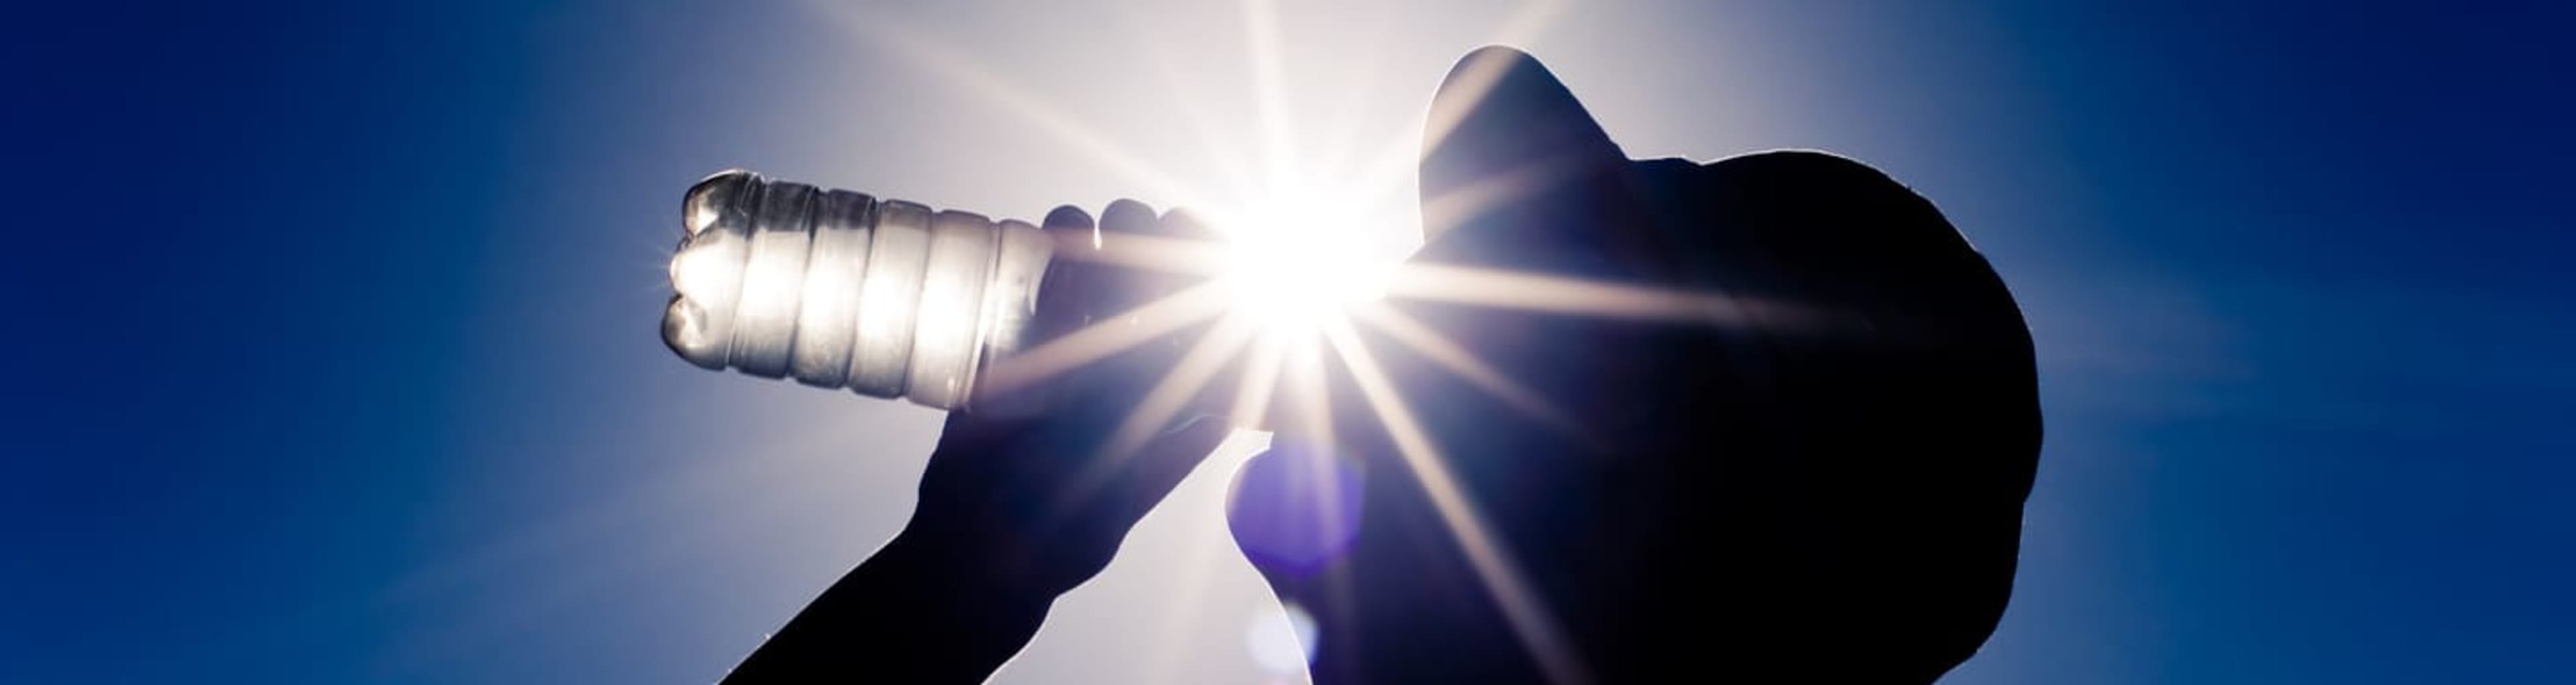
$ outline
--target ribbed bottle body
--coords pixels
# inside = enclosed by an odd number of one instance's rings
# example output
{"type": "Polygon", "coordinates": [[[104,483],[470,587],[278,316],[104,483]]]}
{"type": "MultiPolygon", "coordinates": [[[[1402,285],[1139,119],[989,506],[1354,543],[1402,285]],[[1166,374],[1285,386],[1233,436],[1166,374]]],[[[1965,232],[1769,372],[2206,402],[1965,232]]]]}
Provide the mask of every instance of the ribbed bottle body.
{"type": "Polygon", "coordinates": [[[683,209],[684,237],[669,270],[675,294],[664,315],[663,336],[670,348],[693,364],[826,387],[844,387],[875,397],[901,398],[947,410],[967,405],[982,367],[1027,345],[1039,289],[1054,252],[1052,238],[1034,226],[857,193],[766,179],[750,172],[728,171],[703,180],[688,192],[683,209]]]}

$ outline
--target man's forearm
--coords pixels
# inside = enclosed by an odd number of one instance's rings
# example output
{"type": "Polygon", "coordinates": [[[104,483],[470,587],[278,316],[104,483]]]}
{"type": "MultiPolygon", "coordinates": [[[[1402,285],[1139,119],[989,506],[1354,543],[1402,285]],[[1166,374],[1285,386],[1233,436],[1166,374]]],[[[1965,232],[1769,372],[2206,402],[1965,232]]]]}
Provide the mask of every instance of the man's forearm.
{"type": "Polygon", "coordinates": [[[1037,631],[1053,598],[1012,589],[982,573],[976,560],[943,558],[952,549],[909,529],[828,589],[727,677],[726,684],[847,681],[945,683],[979,683],[1020,650],[1037,631]]]}

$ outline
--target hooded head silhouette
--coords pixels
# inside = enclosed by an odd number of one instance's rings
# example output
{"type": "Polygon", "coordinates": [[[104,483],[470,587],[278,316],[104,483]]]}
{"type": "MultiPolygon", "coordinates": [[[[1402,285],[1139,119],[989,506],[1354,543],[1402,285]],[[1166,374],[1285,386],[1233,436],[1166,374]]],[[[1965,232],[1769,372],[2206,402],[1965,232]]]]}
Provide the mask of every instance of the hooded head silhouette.
{"type": "Polygon", "coordinates": [[[1463,58],[1437,91],[1426,125],[1420,175],[1426,244],[1413,261],[1471,296],[1390,302],[1402,325],[1361,326],[1361,346],[1385,384],[1347,364],[1331,379],[1334,415],[1327,430],[1288,431],[1237,475],[1228,515],[1238,543],[1283,599],[1315,618],[1312,673],[1318,682],[1620,682],[1629,681],[1925,683],[1967,658],[1993,630],[2011,589],[2021,518],[2041,439],[2030,341],[2013,300],[1988,265],[1927,201],[1868,166],[1821,152],[1768,152],[1713,161],[1629,160],[1562,83],[1525,53],[1488,47],[1463,58]]]}

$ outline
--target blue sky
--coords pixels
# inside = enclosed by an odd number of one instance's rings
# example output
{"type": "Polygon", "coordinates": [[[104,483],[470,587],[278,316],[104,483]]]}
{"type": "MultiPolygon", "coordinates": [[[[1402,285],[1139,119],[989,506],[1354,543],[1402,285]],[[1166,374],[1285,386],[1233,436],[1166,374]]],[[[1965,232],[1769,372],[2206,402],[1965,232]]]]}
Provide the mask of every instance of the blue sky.
{"type": "MultiPolygon", "coordinates": [[[[25,10],[0,31],[17,242],[0,277],[15,295],[5,351],[16,362],[0,444],[0,682],[707,682],[901,524],[938,418],[927,410],[692,369],[655,337],[680,189],[729,165],[1012,217],[1147,192],[1102,162],[1100,149],[1181,179],[1217,178],[1260,146],[1241,8],[1225,2],[1048,6],[603,3],[25,10]]],[[[2576,220],[2563,161],[2576,155],[2568,10],[2546,2],[2438,5],[1893,3],[1300,5],[1278,8],[1275,36],[1298,147],[1326,161],[1409,147],[1431,87],[1456,55],[1497,39],[1525,45],[1558,72],[1632,155],[1710,158],[1770,147],[1828,148],[1878,164],[1935,201],[1996,264],[2025,306],[2039,350],[2048,435],[2013,606],[1995,638],[1944,683],[2576,682],[2576,438],[2565,431],[2576,398],[2576,220]]],[[[1262,682],[1245,628],[1273,605],[1221,536],[1222,458],[1141,528],[1111,572],[1067,600],[1002,682],[1262,682]]]]}

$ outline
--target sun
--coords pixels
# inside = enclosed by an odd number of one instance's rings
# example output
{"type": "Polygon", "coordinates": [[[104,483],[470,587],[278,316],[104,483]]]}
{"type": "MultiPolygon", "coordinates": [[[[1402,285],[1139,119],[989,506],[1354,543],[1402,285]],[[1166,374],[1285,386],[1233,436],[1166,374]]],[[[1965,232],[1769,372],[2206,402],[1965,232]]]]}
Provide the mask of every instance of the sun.
{"type": "MultiPolygon", "coordinates": [[[[1102,453],[1132,453],[1197,405],[1206,391],[1240,378],[1230,417],[1249,429],[1267,417],[1288,416],[1301,438],[1337,446],[1344,430],[1372,430],[1422,487],[1467,558],[1478,582],[1501,602],[1505,623],[1537,657],[1552,681],[1577,682],[1589,679],[1567,638],[1519,568],[1505,538],[1495,534],[1410,403],[1434,398],[1408,398],[1389,368],[1435,365],[1543,419],[1565,413],[1445,332],[1414,319],[1400,303],[1430,301],[1555,313],[1707,323],[1732,309],[1711,304],[1706,293],[1671,292],[1500,269],[1405,263],[1422,239],[1421,208],[1471,216],[1497,197],[1489,187],[1423,199],[1408,191],[1422,141],[1407,133],[1355,141],[1307,137],[1289,93],[1274,3],[1243,3],[1251,87],[1259,150],[1211,144],[1224,161],[1217,175],[1174,174],[1020,86],[972,62],[973,55],[875,14],[839,8],[837,16],[869,40],[1016,115],[1149,196],[1194,212],[1221,242],[1120,257],[1119,266],[1154,268],[1208,279],[997,360],[978,380],[988,392],[1022,387],[1140,345],[1179,341],[1183,350],[1121,421],[1102,453]],[[1347,380],[1352,394],[1327,385],[1326,378],[1347,380]],[[1188,341],[1171,337],[1212,322],[1188,341]]],[[[1565,3],[1533,0],[1512,15],[1506,34],[1535,29],[1565,3]]],[[[1435,122],[1419,132],[1426,140],[1447,135],[1446,124],[1435,122]]],[[[1188,97],[1164,102],[1184,114],[1199,109],[1188,97]]],[[[1460,88],[1488,88],[1494,79],[1467,76],[1460,88]]],[[[1205,122],[1223,119],[1201,111],[1184,119],[1205,122]]],[[[1228,139],[1201,129],[1212,144],[1228,139]]]]}
{"type": "Polygon", "coordinates": [[[1399,261],[1374,250],[1370,223],[1349,208],[1356,204],[1354,195],[1309,184],[1282,184],[1230,211],[1222,212],[1216,230],[1225,241],[1225,261],[1217,278],[1229,296],[1231,316],[1243,317],[1274,342],[1291,343],[1311,339],[1357,306],[1382,298],[1386,281],[1399,261]]]}

